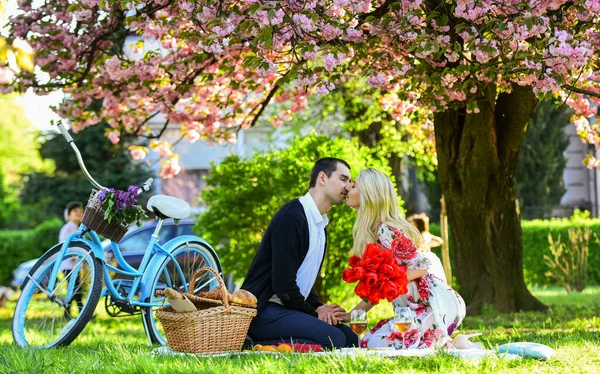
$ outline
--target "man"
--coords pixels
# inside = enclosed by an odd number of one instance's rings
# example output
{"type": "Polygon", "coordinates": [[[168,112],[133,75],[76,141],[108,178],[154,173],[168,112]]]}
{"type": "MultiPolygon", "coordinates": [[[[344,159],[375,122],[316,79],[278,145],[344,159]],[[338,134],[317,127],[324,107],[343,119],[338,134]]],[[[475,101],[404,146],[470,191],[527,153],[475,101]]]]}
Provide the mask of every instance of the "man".
{"type": "Polygon", "coordinates": [[[336,305],[323,305],[315,293],[313,286],[324,259],[326,240],[325,226],[329,223],[326,214],[333,206],[343,204],[350,188],[350,167],[344,160],[333,158],[322,158],[315,163],[310,176],[310,188],[307,194],[284,205],[273,217],[265,233],[258,251],[248,271],[242,288],[254,294],[258,299],[258,312],[249,329],[249,336],[258,344],[276,344],[283,341],[301,344],[318,344],[327,349],[358,345],[358,336],[347,326],[340,323],[345,315],[345,310],[336,305]]]}

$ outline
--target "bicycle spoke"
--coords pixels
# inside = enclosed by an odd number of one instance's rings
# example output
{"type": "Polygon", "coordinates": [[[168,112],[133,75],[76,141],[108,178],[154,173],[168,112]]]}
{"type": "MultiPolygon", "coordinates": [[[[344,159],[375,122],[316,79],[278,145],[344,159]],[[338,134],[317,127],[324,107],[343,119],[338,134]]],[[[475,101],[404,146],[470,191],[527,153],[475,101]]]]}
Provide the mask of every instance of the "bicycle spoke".
{"type": "Polygon", "coordinates": [[[37,264],[33,274],[28,277],[16,306],[13,321],[13,336],[17,344],[21,346],[46,347],[57,345],[66,345],[77,336],[91,315],[97,303],[101,286],[100,262],[93,255],[90,250],[80,246],[75,245],[67,250],[65,258],[59,257],[59,249],[55,249],[55,256],[49,258],[43,263],[37,264]],[[46,286],[50,283],[57,261],[67,261],[73,264],[73,268],[68,270],[60,270],[56,275],[54,288],[51,290],[46,286]],[[92,304],[87,308],[87,304],[92,304]]]}

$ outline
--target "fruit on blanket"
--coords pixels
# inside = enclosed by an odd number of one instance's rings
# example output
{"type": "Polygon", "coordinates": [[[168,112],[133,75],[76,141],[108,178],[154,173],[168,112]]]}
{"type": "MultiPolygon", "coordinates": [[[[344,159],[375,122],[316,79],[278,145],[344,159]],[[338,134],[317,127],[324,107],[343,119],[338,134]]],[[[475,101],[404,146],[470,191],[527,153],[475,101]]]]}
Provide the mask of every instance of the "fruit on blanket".
{"type": "Polygon", "coordinates": [[[282,344],[277,347],[277,351],[283,353],[291,353],[293,352],[293,348],[290,345],[286,344],[282,344]]]}
{"type": "Polygon", "coordinates": [[[248,291],[241,289],[239,289],[232,294],[231,301],[232,302],[247,306],[254,307],[256,307],[257,303],[257,299],[253,294],[248,291]]]}
{"type": "Polygon", "coordinates": [[[257,344],[253,346],[253,350],[256,351],[261,351],[263,347],[262,345],[258,344],[257,344]]]}
{"type": "Polygon", "coordinates": [[[277,350],[274,346],[268,345],[262,347],[262,351],[267,351],[276,352],[277,350]]]}

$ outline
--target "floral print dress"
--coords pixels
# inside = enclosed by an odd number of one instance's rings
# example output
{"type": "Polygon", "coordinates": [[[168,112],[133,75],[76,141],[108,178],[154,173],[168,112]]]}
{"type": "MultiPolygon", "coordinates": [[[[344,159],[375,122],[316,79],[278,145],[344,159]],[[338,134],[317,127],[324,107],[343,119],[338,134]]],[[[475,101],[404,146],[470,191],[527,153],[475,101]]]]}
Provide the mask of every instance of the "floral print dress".
{"type": "Polygon", "coordinates": [[[361,342],[361,347],[368,348],[394,347],[398,349],[407,348],[424,348],[444,346],[450,339],[451,334],[462,321],[466,313],[465,304],[461,296],[448,285],[444,280],[443,274],[437,274],[440,270],[432,266],[432,260],[440,262],[438,258],[432,259],[433,253],[420,253],[407,235],[398,229],[388,225],[380,224],[377,229],[379,241],[385,248],[392,248],[395,257],[400,264],[412,269],[428,269],[428,273],[424,276],[410,281],[408,285],[408,292],[392,301],[394,308],[401,307],[408,307],[413,310],[415,316],[411,328],[404,334],[404,348],[402,334],[394,328],[393,319],[383,319],[372,330],[367,333],[361,342]]]}

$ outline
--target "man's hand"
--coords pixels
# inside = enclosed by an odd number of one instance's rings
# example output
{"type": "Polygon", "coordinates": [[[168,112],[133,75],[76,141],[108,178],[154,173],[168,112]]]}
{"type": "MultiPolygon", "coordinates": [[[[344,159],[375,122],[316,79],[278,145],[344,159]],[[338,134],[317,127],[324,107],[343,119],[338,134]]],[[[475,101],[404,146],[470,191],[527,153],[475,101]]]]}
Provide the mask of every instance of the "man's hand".
{"type": "Polygon", "coordinates": [[[318,314],[318,318],[323,321],[331,325],[336,325],[343,322],[347,314],[343,308],[336,304],[330,305],[323,305],[317,308],[316,310],[318,314]]]}

